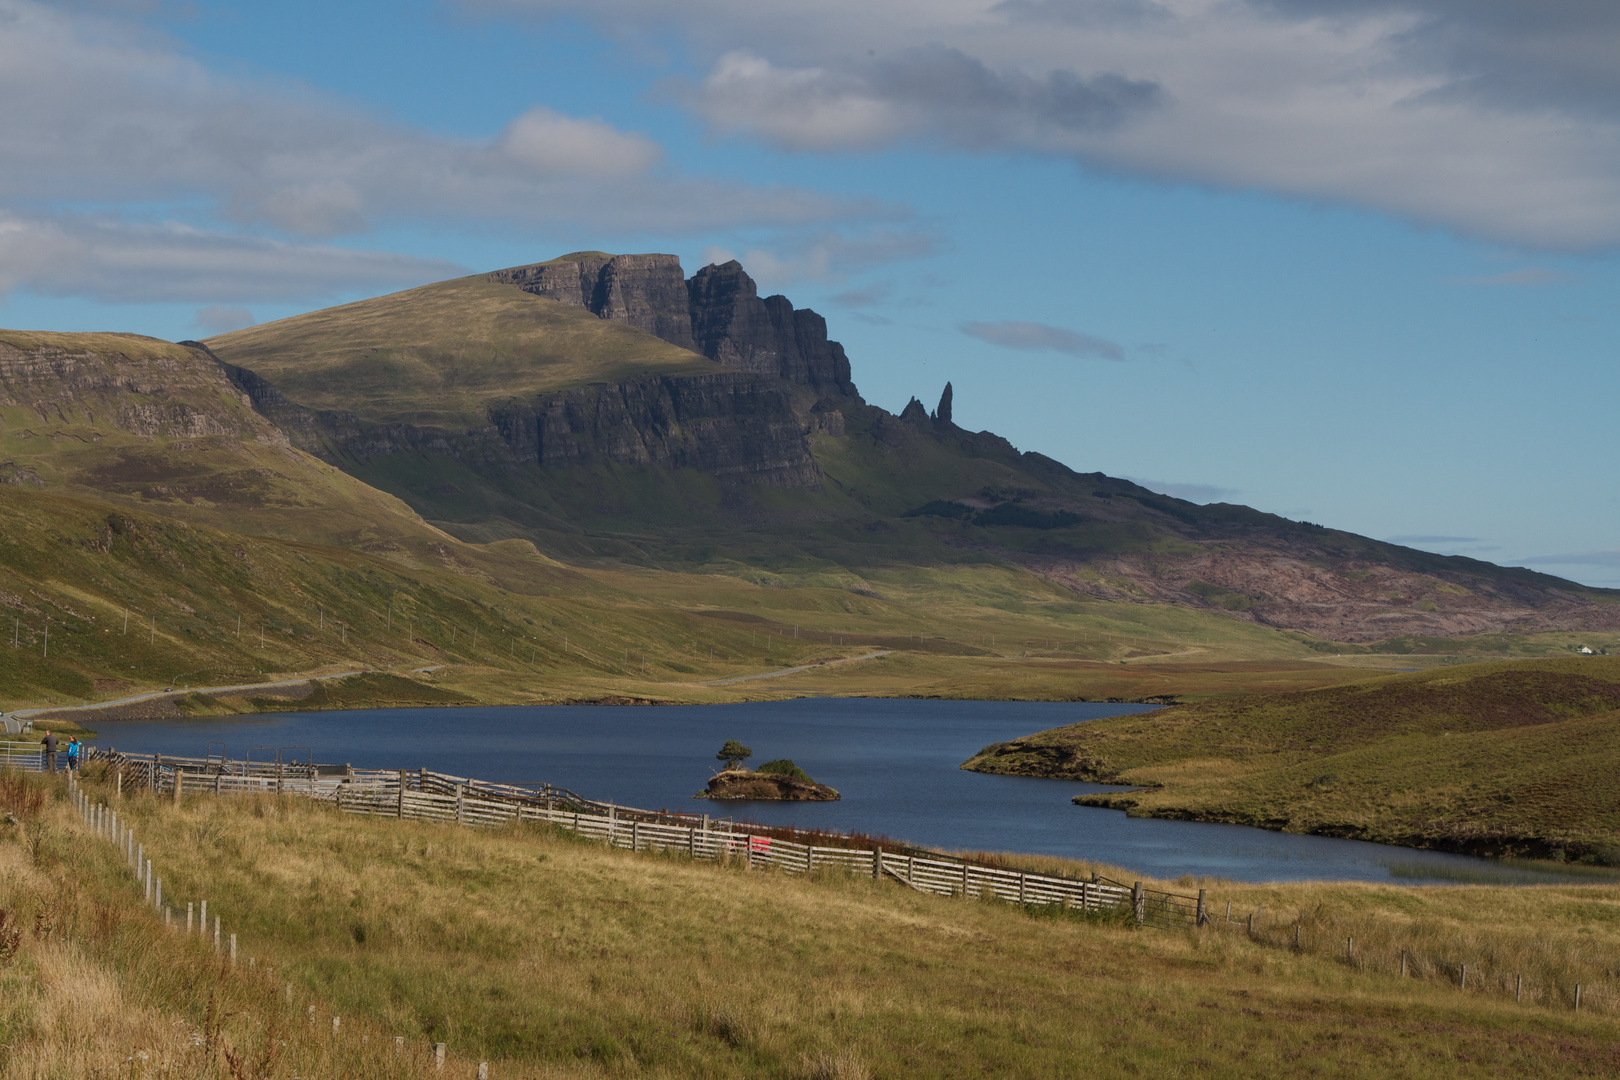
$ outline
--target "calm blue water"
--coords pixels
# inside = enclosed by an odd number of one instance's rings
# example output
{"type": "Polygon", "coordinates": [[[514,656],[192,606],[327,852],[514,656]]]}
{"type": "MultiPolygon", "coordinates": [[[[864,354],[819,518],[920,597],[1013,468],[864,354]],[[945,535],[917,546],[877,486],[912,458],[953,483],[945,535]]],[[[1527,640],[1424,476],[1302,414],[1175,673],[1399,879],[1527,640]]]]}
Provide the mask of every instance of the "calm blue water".
{"type": "Polygon", "coordinates": [[[378,768],[426,768],[495,781],[556,783],[588,797],[649,809],[678,808],[767,823],[864,831],[933,847],[1042,853],[1098,860],[1164,879],[1192,873],[1249,881],[1340,879],[1422,883],[1568,880],[1475,858],[1226,825],[1130,818],[1121,812],[1072,805],[1074,793],[1109,789],[1099,785],[1053,780],[990,776],[961,771],[958,766],[983,746],[1058,725],[1153,708],[1129,705],[812,698],[793,701],[674,707],[578,706],[372,710],[148,723],[102,723],[100,745],[137,752],[203,756],[210,742],[223,742],[229,757],[239,760],[253,747],[310,747],[315,761],[378,768]],[[844,796],[836,803],[712,803],[690,799],[718,767],[714,753],[730,737],[754,749],[754,764],[785,756],[844,796]]]}

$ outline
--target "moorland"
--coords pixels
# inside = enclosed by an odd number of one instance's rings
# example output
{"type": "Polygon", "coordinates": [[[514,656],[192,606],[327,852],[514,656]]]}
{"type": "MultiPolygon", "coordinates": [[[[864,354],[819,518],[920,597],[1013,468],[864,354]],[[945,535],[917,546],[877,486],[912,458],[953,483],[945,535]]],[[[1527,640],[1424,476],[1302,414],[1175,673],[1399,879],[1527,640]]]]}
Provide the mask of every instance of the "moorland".
{"type": "MultiPolygon", "coordinates": [[[[208,903],[239,942],[238,964],[155,913],[111,844],[93,839],[70,807],[60,780],[6,778],[0,792],[19,820],[0,837],[0,903],[17,932],[0,952],[8,1076],[470,1076],[486,1061],[492,1076],[769,1076],[807,1078],[1165,1073],[1219,1076],[1605,1075],[1618,1066],[1612,969],[1620,891],[1615,885],[1418,888],[1337,883],[1259,885],[1183,880],[1170,888],[1209,887],[1217,922],[1199,931],[1159,932],[1116,919],[917,894],[896,883],[830,872],[799,879],[666,855],[611,850],[533,826],[496,831],[344,815],[295,797],[117,797],[93,771],[84,784],[94,800],[111,800],[163,874],[169,903],[208,903]],[[445,1070],[432,1069],[431,1044],[448,1046],[445,1070]]],[[[1106,868],[1007,855],[1031,871],[1079,873],[1106,868]]]]}
{"type": "MultiPolygon", "coordinates": [[[[861,398],[850,361],[819,315],[758,291],[735,262],[686,276],[674,257],[581,253],[354,303],[193,343],[126,335],[0,331],[0,596],[13,633],[0,647],[0,709],[94,726],[125,718],[401,705],[718,702],[812,694],[1160,702],[1173,707],[990,747],[978,767],[1132,781],[1140,790],[1096,799],[1126,809],[1414,844],[1607,862],[1614,845],[1613,662],[1572,653],[1617,645],[1620,595],[1526,570],[1439,556],[1230,504],[1199,505],[1052,460],[956,422],[951,391],[892,413],[861,398]]],[[[160,924],[110,850],[82,834],[59,779],[0,776],[0,1071],[9,1076],[405,1076],[430,1071],[429,1044],[450,1045],[449,1074],[594,1076],[755,1075],[806,1077],[1121,1074],[1613,1074],[1617,889],[1596,865],[1591,884],[1513,889],[1179,881],[1239,914],[1193,934],[933,897],[843,876],[798,879],[599,849],[563,835],[357,819],[293,800],[117,797],[97,774],[85,786],[135,824],[173,899],[208,899],[243,941],[244,965],[160,924]]],[[[1004,854],[1010,865],[1075,874],[1096,868],[1004,854]]]]}

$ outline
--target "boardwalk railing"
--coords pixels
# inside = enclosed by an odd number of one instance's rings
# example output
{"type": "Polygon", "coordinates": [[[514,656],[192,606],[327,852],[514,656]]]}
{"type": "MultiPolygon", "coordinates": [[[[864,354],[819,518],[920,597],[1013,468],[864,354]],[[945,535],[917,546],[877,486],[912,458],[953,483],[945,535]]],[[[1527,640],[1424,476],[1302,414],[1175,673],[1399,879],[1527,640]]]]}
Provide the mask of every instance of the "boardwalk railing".
{"type": "Polygon", "coordinates": [[[1195,927],[1207,921],[1206,898],[1127,885],[1095,875],[1089,880],[1020,871],[907,846],[864,848],[803,843],[696,814],[641,810],[590,800],[559,786],[492,783],[424,770],[373,770],[321,764],[172,757],[91,750],[89,760],[107,763],[120,790],[141,787],[159,795],[254,792],[297,795],[332,804],[343,813],[481,826],[528,822],[547,824],[626,850],[682,853],[693,858],[740,861],[751,868],[777,867],[788,874],[833,870],[895,880],[921,893],[968,898],[993,898],[1029,906],[1059,905],[1070,910],[1126,913],[1139,924],[1162,928],[1195,927]]]}

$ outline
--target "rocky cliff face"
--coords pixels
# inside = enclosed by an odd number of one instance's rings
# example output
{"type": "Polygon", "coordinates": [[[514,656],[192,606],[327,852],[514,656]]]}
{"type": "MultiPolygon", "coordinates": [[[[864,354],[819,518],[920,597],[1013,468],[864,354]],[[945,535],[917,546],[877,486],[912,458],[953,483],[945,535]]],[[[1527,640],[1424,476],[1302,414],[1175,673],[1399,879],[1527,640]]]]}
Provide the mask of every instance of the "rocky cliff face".
{"type": "Polygon", "coordinates": [[[759,298],[756,284],[736,261],[704,267],[687,282],[692,331],[698,351],[726,366],[767,375],[814,388],[822,395],[858,397],[842,345],[828,339],[825,319],[810,309],[795,309],[784,295],[759,298]]]}
{"type": "Polygon", "coordinates": [[[252,401],[254,408],[288,434],[294,445],[335,464],[409,452],[451,458],[480,471],[501,473],[528,466],[551,468],[605,461],[637,467],[691,468],[731,481],[794,487],[816,487],[821,478],[789,396],[776,381],[733,371],[701,376],[648,376],[491,405],[488,426],[452,432],[406,424],[365,424],[349,411],[307,409],[289,400],[277,388],[245,368],[221,364],[232,383],[252,401]]]}
{"type": "Polygon", "coordinates": [[[726,479],[760,482],[789,487],[814,487],[820,476],[786,392],[771,380],[728,371],[705,376],[646,376],[611,386],[593,386],[491,408],[491,419],[518,460],[542,466],[583,464],[600,457],[624,465],[693,468],[726,479]]]}
{"type": "Polygon", "coordinates": [[[542,264],[507,269],[489,274],[489,280],[515,285],[526,292],[584,308],[605,319],[626,322],[680,347],[694,349],[691,316],[687,309],[687,288],[679,261],[675,255],[651,254],[609,256],[601,253],[580,253],[542,264]]]}
{"type": "Polygon", "coordinates": [[[828,339],[825,319],[810,309],[795,309],[785,296],[759,297],[756,284],[736,261],[705,267],[687,281],[675,256],[659,254],[609,256],[601,253],[580,253],[542,264],[506,269],[488,275],[490,280],[514,285],[526,292],[584,308],[605,319],[626,322],[681,347],[691,349],[733,369],[778,378],[813,389],[820,396],[859,398],[842,345],[828,339]]]}

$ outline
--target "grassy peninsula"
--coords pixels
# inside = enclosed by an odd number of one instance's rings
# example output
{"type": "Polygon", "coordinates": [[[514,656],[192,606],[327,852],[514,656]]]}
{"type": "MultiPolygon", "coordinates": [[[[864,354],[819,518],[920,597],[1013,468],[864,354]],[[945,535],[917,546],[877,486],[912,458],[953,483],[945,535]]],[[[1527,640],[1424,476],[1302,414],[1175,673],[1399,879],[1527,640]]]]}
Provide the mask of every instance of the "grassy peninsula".
{"type": "Polygon", "coordinates": [[[987,747],[963,766],[978,771],[1139,785],[1146,790],[1079,796],[1076,801],[1153,816],[1227,822],[1420,847],[1620,864],[1620,658],[1595,657],[1473,664],[1395,676],[1373,682],[1183,705],[1148,714],[1075,724],[987,747]]]}
{"type": "MultiPolygon", "coordinates": [[[[1620,1067],[1614,958],[1620,953],[1620,889],[1609,883],[1515,889],[1178,882],[1212,888],[1218,923],[1194,934],[1141,930],[1119,923],[916,894],[897,884],[828,873],[807,879],[604,848],[535,827],[489,832],[342,815],[292,797],[126,797],[117,809],[142,840],[172,904],[205,899],[240,945],[236,967],[154,914],[111,845],[88,835],[57,781],[10,777],[0,795],[20,824],[0,829],[0,905],[12,936],[0,933],[3,1077],[469,1077],[487,1060],[491,1077],[741,1077],[826,1078],[1105,1075],[1283,1076],[1600,1075],[1620,1067]],[[447,1043],[447,1066],[435,1074],[428,1047],[447,1043]],[[1457,988],[1457,965],[1469,964],[1468,986],[1457,988]]],[[[1053,870],[1054,860],[1008,858],[1031,869],[1053,870]]],[[[94,774],[86,782],[98,799],[110,794],[94,774]]]]}

